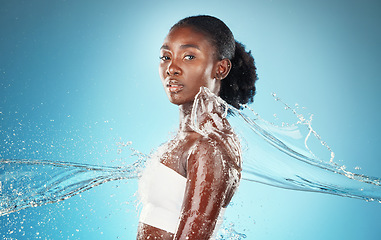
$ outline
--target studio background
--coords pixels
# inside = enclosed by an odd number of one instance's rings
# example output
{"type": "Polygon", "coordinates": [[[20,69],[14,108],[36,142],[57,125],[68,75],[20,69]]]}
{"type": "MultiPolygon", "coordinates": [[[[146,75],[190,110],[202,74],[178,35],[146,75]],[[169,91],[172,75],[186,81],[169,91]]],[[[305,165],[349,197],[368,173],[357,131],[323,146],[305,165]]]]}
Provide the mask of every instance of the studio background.
{"type": "MultiPolygon", "coordinates": [[[[336,153],[336,160],[351,169],[360,165],[362,172],[372,176],[381,176],[381,164],[379,160],[380,112],[379,96],[381,60],[381,5],[379,1],[340,0],[326,1],[266,0],[244,1],[100,1],[14,1],[0,0],[0,129],[2,133],[0,158],[43,159],[105,165],[128,164],[127,148],[123,145],[131,140],[133,148],[147,154],[170,137],[178,123],[178,111],[176,106],[169,104],[158,75],[159,49],[170,27],[180,19],[190,15],[209,14],[220,18],[230,27],[236,38],[252,51],[258,70],[257,94],[252,107],[265,118],[270,120],[283,109],[275,109],[271,93],[275,93],[290,105],[298,103],[314,114],[313,126],[336,153]]],[[[377,239],[381,234],[381,204],[335,196],[286,190],[249,182],[242,182],[238,195],[234,199],[226,222],[238,233],[234,236],[249,239],[377,239]]],[[[24,210],[0,217],[0,236],[5,239],[133,239],[136,234],[138,215],[136,196],[137,184],[135,180],[106,183],[62,202],[24,210]]]]}

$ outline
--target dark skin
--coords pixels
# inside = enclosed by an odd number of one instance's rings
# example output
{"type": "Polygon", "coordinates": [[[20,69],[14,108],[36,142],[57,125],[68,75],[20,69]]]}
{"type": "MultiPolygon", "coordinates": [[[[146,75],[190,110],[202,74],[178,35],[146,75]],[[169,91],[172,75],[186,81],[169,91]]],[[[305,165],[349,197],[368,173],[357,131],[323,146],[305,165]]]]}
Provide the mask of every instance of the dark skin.
{"type": "MultiPolygon", "coordinates": [[[[227,206],[238,186],[240,178],[240,160],[234,147],[230,146],[229,141],[234,135],[227,121],[223,121],[224,128],[215,134],[203,136],[193,131],[190,125],[190,116],[195,95],[199,92],[201,86],[206,87],[218,96],[220,85],[220,81],[227,76],[232,65],[228,59],[218,60],[215,54],[215,49],[204,35],[188,27],[180,27],[172,30],[167,36],[161,49],[161,59],[159,70],[163,85],[170,101],[179,106],[180,114],[180,124],[178,135],[168,143],[170,147],[161,157],[161,162],[187,179],[186,187],[180,220],[177,231],[173,234],[143,223],[139,224],[137,239],[192,239],[196,240],[203,239],[208,239],[212,236],[221,208],[227,206]]],[[[201,121],[206,122],[210,120],[206,115],[201,121]]]]}

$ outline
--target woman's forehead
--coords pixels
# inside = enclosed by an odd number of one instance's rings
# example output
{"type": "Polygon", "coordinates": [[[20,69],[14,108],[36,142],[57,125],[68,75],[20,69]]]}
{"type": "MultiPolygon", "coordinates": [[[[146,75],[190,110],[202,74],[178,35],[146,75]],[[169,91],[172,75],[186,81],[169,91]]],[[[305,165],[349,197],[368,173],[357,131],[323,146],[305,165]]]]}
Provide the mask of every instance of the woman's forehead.
{"type": "Polygon", "coordinates": [[[200,50],[205,47],[210,49],[211,45],[208,38],[202,33],[198,31],[195,31],[193,28],[189,27],[176,27],[170,31],[166,37],[162,46],[161,49],[168,49],[177,45],[183,48],[188,47],[192,47],[196,48],[200,50]]]}

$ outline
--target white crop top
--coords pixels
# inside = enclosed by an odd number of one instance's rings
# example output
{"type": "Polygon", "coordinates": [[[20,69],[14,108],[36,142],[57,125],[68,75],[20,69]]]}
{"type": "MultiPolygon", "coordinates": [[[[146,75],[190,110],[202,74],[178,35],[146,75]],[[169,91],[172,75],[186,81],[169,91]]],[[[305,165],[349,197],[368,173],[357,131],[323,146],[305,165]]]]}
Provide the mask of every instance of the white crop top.
{"type": "MultiPolygon", "coordinates": [[[[181,213],[181,209],[184,197],[187,179],[175,171],[160,163],[158,159],[151,159],[139,181],[139,193],[142,205],[142,209],[139,221],[149,225],[166,231],[172,233],[176,233],[181,213]]],[[[216,224],[212,240],[222,222],[223,215],[226,208],[222,208],[216,224]]]]}

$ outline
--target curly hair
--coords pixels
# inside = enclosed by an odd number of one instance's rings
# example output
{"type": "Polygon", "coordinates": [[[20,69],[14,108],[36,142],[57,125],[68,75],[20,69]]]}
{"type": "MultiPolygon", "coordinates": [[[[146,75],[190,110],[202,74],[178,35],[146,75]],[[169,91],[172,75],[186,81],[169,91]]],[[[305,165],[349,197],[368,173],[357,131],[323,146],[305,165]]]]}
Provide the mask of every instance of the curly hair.
{"type": "Polygon", "coordinates": [[[170,30],[179,27],[190,27],[194,30],[203,33],[210,41],[215,48],[217,60],[228,59],[232,62],[232,67],[226,78],[222,80],[219,96],[231,105],[238,109],[242,107],[239,105],[253,102],[253,98],[256,92],[255,82],[258,80],[255,63],[251,53],[251,51],[246,51],[244,45],[236,41],[231,31],[223,21],[215,17],[206,15],[199,15],[185,18],[176,23],[170,30]]]}

